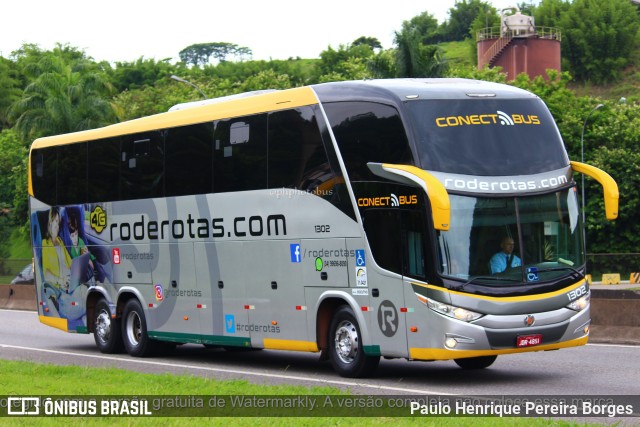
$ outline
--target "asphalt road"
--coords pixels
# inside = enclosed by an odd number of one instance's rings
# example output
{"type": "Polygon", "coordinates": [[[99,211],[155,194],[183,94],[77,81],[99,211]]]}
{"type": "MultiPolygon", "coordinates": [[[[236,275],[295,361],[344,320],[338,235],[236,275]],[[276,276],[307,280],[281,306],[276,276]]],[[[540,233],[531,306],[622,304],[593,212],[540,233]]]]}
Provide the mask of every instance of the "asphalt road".
{"type": "Polygon", "coordinates": [[[69,334],[40,324],[35,313],[30,311],[0,310],[0,358],[79,366],[106,366],[151,373],[170,372],[178,374],[185,373],[219,379],[246,379],[255,383],[333,386],[364,394],[394,394],[489,395],[515,394],[526,395],[640,395],[640,346],[594,344],[557,351],[500,356],[490,368],[478,371],[464,371],[451,361],[433,362],[410,362],[403,360],[382,360],[374,378],[353,380],[339,377],[327,362],[318,362],[318,354],[274,351],[240,352],[228,352],[221,349],[208,349],[198,345],[180,346],[172,356],[149,359],[133,358],[125,354],[103,355],[96,349],[92,335],[69,334]]]}

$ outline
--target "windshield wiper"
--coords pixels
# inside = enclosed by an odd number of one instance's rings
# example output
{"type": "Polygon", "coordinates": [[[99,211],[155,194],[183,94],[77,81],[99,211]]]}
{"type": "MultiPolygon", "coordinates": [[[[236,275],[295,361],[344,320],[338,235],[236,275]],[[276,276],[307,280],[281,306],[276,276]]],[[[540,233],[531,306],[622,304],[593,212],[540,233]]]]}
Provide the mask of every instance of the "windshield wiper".
{"type": "Polygon", "coordinates": [[[570,270],[577,274],[579,276],[585,277],[580,271],[570,266],[563,266],[559,267],[539,268],[537,271],[538,273],[543,272],[559,271],[570,270]]]}
{"type": "Polygon", "coordinates": [[[463,290],[467,285],[472,283],[478,279],[484,280],[501,281],[509,281],[519,283],[522,281],[519,279],[514,279],[506,277],[488,276],[473,276],[467,281],[461,285],[457,286],[451,286],[450,289],[455,290],[463,290]]]}

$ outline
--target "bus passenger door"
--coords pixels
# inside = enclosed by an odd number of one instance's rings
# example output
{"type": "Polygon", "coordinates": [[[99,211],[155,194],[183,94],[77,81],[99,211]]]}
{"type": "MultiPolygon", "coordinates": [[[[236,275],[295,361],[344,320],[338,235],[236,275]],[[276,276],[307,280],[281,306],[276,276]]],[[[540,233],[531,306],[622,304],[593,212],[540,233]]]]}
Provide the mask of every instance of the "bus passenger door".
{"type": "Polygon", "coordinates": [[[202,303],[206,306],[199,310],[200,316],[201,332],[203,344],[250,347],[249,318],[245,284],[246,256],[243,252],[243,242],[196,242],[194,246],[195,271],[197,275],[198,289],[202,291],[202,303]]]}
{"type": "MultiPolygon", "coordinates": [[[[408,311],[405,305],[403,288],[404,284],[402,273],[405,260],[405,250],[403,242],[403,221],[404,211],[398,208],[378,208],[365,210],[363,214],[364,227],[371,252],[366,252],[365,267],[366,286],[369,290],[371,311],[369,319],[373,346],[379,346],[380,353],[385,356],[407,357],[408,353],[407,346],[407,319],[408,311]]],[[[362,286],[361,281],[356,274],[356,288],[362,286]]],[[[355,270],[362,266],[354,265],[355,270]]]]}

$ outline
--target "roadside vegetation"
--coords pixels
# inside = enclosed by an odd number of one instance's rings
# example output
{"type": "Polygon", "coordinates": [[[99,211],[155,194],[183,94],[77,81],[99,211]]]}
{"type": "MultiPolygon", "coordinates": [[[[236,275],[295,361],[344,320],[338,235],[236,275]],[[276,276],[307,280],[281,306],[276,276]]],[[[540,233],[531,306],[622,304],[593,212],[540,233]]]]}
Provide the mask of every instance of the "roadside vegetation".
{"type": "MultiPolygon", "coordinates": [[[[0,370],[3,374],[0,383],[4,396],[67,396],[71,397],[112,396],[131,397],[140,396],[157,397],[242,395],[247,396],[317,395],[326,396],[349,395],[350,393],[331,387],[310,387],[283,385],[258,385],[245,380],[218,381],[213,379],[188,375],[158,374],[146,374],[111,368],[99,368],[47,365],[30,362],[17,362],[0,359],[0,370]],[[24,381],[31,377],[33,381],[24,381]]],[[[203,425],[248,426],[276,425],[281,426],[383,426],[391,423],[398,426],[410,426],[475,427],[479,425],[504,426],[567,426],[578,425],[572,422],[537,418],[459,417],[422,416],[413,418],[407,417],[292,417],[269,417],[268,409],[261,410],[258,417],[242,417],[242,410],[232,417],[189,417],[189,409],[184,409],[184,416],[172,417],[16,417],[0,418],[0,425],[23,426],[56,426],[70,422],[80,425],[99,426],[123,425],[132,426],[166,426],[203,425]]]]}

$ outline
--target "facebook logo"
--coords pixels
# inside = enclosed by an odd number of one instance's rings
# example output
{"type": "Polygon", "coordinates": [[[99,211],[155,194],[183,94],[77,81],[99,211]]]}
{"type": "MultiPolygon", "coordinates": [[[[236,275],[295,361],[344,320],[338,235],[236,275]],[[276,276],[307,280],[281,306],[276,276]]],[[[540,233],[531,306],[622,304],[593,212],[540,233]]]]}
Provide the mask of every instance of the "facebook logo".
{"type": "Polygon", "coordinates": [[[296,263],[300,263],[301,261],[301,253],[300,244],[294,243],[295,244],[290,244],[290,248],[291,262],[296,263]]]}
{"type": "Polygon", "coordinates": [[[227,333],[234,333],[236,332],[235,321],[235,316],[232,314],[226,314],[225,317],[225,329],[227,333]]]}

